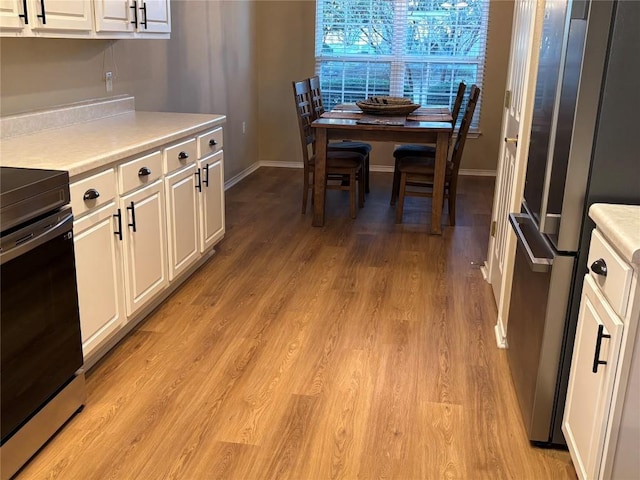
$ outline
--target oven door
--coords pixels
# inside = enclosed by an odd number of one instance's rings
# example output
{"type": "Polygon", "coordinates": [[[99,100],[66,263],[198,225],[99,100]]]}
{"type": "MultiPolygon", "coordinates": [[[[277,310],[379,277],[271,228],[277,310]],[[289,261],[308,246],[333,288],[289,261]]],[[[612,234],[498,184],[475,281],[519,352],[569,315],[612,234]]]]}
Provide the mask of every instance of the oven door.
{"type": "Polygon", "coordinates": [[[72,230],[73,220],[70,207],[4,235],[1,240],[0,267],[1,376],[0,409],[2,444],[64,386],[73,379],[76,371],[82,367],[83,360],[82,353],[72,230]]]}

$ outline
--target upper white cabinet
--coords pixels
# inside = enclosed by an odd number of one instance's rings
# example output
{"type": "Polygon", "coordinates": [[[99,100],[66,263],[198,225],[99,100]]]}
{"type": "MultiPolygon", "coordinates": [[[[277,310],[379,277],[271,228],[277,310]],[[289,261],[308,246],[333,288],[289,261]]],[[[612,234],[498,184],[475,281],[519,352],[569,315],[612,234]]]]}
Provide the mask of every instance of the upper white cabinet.
{"type": "Polygon", "coordinates": [[[0,0],[0,28],[10,30],[8,31],[21,32],[25,25],[23,6],[22,0],[0,0]]]}
{"type": "Polygon", "coordinates": [[[170,0],[148,0],[137,2],[142,5],[139,7],[140,17],[138,31],[146,33],[168,33],[171,31],[170,18],[170,0]]]}
{"type": "Polygon", "coordinates": [[[97,34],[129,33],[139,33],[141,37],[145,34],[170,33],[171,29],[170,14],[170,0],[94,0],[96,29],[97,34]]]}
{"type": "Polygon", "coordinates": [[[46,34],[63,37],[67,35],[76,36],[80,34],[87,35],[93,30],[92,11],[92,0],[0,0],[0,25],[3,34],[16,36],[46,34]]]}
{"type": "Polygon", "coordinates": [[[0,36],[31,36],[69,38],[168,38],[171,30],[170,11],[170,0],[0,0],[0,36]]]}

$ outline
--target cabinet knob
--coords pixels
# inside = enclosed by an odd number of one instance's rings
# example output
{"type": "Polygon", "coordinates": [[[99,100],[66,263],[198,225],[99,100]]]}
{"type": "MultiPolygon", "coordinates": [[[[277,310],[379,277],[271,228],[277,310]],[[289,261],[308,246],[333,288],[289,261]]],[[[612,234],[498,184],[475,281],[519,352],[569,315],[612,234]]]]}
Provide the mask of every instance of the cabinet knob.
{"type": "Polygon", "coordinates": [[[217,141],[215,139],[211,139],[209,142],[210,147],[211,146],[215,146],[217,145],[217,141]]]}
{"type": "Polygon", "coordinates": [[[151,170],[147,167],[142,167],[138,172],[138,176],[142,177],[147,176],[148,176],[151,174],[151,170]]]}
{"type": "Polygon", "coordinates": [[[600,258],[592,263],[590,267],[591,271],[597,275],[599,275],[605,277],[607,276],[607,267],[606,263],[604,259],[600,258]]]}
{"type": "Polygon", "coordinates": [[[188,153],[184,151],[180,151],[178,155],[178,159],[183,160],[188,159],[189,157],[188,153]]]}
{"type": "Polygon", "coordinates": [[[92,200],[96,199],[100,196],[99,192],[95,189],[94,190],[93,188],[86,191],[83,196],[83,200],[87,201],[88,200],[92,200]]]}

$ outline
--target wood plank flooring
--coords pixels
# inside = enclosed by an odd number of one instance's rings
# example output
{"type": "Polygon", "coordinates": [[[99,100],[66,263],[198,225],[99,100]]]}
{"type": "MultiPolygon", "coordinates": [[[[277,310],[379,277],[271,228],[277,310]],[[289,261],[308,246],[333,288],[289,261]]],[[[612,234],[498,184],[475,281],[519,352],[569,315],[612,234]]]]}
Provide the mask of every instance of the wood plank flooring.
{"type": "Polygon", "coordinates": [[[347,193],[328,192],[326,227],[311,228],[311,213],[300,215],[302,171],[264,167],[227,192],[227,233],[215,256],[88,374],[88,404],[21,472],[17,479],[318,479],[383,478],[410,479],[575,479],[568,452],[533,448],[526,439],[505,356],[494,344],[496,313],[490,286],[482,279],[478,264],[485,259],[494,179],[462,177],[459,188],[457,227],[444,227],[442,237],[428,235],[430,199],[408,197],[402,226],[394,223],[395,211],[388,205],[392,174],[372,173],[372,191],[356,220],[349,219],[347,193]]]}

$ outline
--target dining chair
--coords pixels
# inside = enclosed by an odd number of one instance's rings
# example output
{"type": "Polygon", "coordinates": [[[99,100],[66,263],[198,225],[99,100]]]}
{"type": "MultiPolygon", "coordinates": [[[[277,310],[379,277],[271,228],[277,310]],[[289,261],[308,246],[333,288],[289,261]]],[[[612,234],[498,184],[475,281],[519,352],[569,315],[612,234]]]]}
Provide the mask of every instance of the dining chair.
{"type": "MultiPolygon", "coordinates": [[[[393,153],[396,165],[398,159],[409,156],[422,156],[429,157],[435,155],[435,146],[431,145],[401,145],[395,149],[393,153]]],[[[458,88],[452,111],[452,126],[455,128],[463,100],[466,89],[466,85],[464,82],[460,82],[458,88]]]]}
{"type": "MultiPolygon", "coordinates": [[[[327,152],[326,173],[325,184],[327,189],[350,191],[350,212],[351,218],[356,218],[356,187],[358,195],[358,207],[362,208],[364,204],[364,177],[363,172],[364,156],[358,152],[345,150],[341,151],[333,150],[327,152]],[[342,179],[348,177],[348,184],[342,184],[342,179]],[[334,180],[340,183],[333,184],[334,180]]],[[[295,101],[303,157],[304,175],[302,213],[306,213],[309,189],[314,193],[315,147],[315,133],[311,125],[315,118],[311,97],[311,93],[308,80],[292,82],[295,101]]]]}
{"type": "MultiPolygon", "coordinates": [[[[397,195],[396,223],[402,223],[404,200],[406,196],[433,197],[433,181],[435,165],[435,151],[433,156],[408,156],[398,159],[397,166],[397,176],[395,171],[391,205],[393,205],[397,195]],[[407,186],[421,188],[417,190],[407,189],[407,186]]],[[[454,143],[451,155],[451,160],[447,161],[445,176],[445,183],[444,196],[448,199],[449,221],[451,226],[455,226],[455,208],[458,174],[463,151],[471,122],[481,90],[476,85],[472,85],[466,109],[462,119],[459,131],[454,143]]]]}
{"type": "MultiPolygon", "coordinates": [[[[357,142],[346,140],[328,143],[328,150],[341,150],[354,151],[360,153],[365,157],[364,166],[364,173],[365,193],[369,193],[369,174],[370,152],[372,148],[370,144],[363,142],[357,142]]],[[[308,78],[311,94],[311,99],[315,118],[319,118],[325,111],[322,94],[320,86],[320,79],[318,75],[308,78]]]]}

